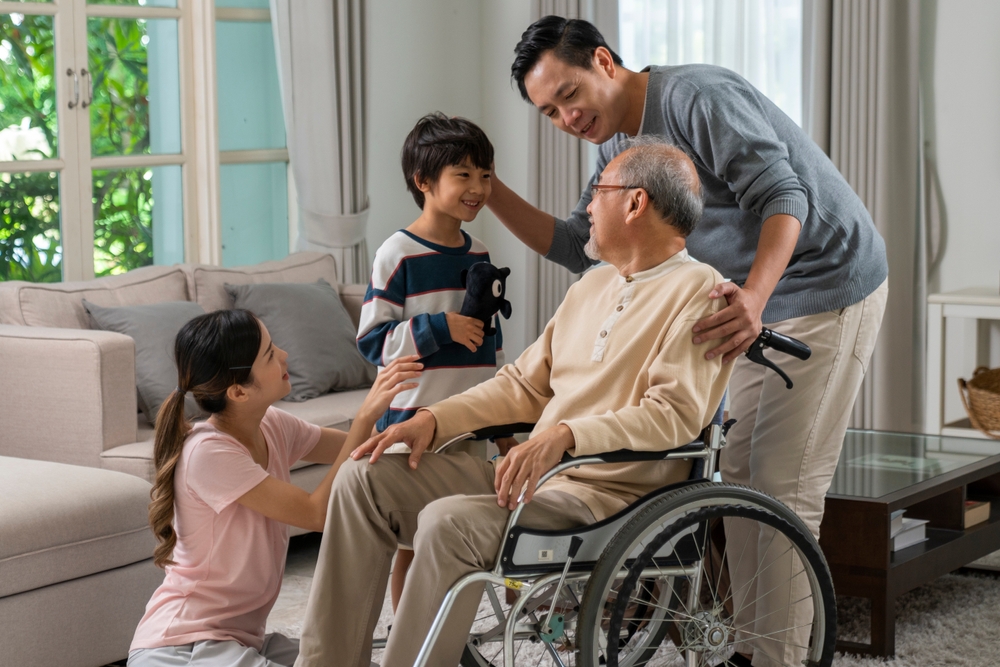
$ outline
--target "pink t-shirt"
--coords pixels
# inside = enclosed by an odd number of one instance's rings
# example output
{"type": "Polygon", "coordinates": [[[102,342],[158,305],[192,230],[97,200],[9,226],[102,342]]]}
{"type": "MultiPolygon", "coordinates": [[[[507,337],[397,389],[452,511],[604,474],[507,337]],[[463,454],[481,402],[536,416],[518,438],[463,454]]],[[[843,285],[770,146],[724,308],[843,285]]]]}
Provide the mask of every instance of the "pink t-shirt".
{"type": "Polygon", "coordinates": [[[154,593],[137,628],[130,650],[182,645],[204,640],[235,641],[258,650],[262,647],[266,619],[279,593],[288,545],[288,526],[245,507],[235,501],[270,476],[288,483],[290,467],[314,448],[320,438],[320,428],[276,408],[270,407],[260,425],[268,447],[268,468],[260,468],[243,445],[205,421],[194,426],[187,439],[175,472],[174,528],[178,539],[172,557],[176,564],[167,567],[164,581],[154,593]]]}

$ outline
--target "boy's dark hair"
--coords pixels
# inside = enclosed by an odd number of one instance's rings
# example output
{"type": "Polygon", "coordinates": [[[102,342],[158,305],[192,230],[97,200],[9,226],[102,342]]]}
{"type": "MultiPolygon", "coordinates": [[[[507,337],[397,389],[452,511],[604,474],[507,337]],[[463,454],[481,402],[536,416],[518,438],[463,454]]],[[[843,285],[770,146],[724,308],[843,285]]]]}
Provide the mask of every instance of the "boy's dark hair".
{"type": "Polygon", "coordinates": [[[422,209],[425,202],[424,194],[416,185],[414,179],[416,175],[432,183],[436,182],[445,167],[460,165],[468,158],[479,169],[492,169],[495,150],[483,130],[470,121],[462,118],[450,118],[438,111],[421,118],[405,139],[402,151],[402,167],[407,187],[418,206],[422,209]]]}
{"type": "Polygon", "coordinates": [[[558,16],[550,15],[537,20],[524,31],[519,42],[515,48],[515,58],[511,68],[511,77],[516,82],[523,99],[531,102],[524,84],[524,78],[546,51],[553,50],[553,55],[566,64],[591,70],[593,54],[598,47],[604,47],[609,51],[615,64],[619,66],[623,64],[621,58],[609,47],[601,34],[593,24],[581,19],[568,19],[558,16]]]}

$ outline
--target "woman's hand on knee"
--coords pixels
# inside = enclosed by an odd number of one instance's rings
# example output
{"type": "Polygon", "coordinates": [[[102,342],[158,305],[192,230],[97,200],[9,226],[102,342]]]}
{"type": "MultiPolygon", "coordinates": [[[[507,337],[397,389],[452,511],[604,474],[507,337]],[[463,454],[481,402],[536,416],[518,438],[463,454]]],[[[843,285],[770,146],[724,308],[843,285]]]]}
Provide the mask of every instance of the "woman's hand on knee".
{"type": "Polygon", "coordinates": [[[390,426],[384,431],[370,438],[351,453],[351,457],[355,460],[360,460],[363,456],[370,455],[370,463],[375,463],[386,449],[397,443],[403,443],[410,447],[411,451],[409,462],[411,468],[416,469],[422,454],[432,443],[436,427],[436,420],[432,413],[426,410],[421,410],[409,420],[390,426]]]}

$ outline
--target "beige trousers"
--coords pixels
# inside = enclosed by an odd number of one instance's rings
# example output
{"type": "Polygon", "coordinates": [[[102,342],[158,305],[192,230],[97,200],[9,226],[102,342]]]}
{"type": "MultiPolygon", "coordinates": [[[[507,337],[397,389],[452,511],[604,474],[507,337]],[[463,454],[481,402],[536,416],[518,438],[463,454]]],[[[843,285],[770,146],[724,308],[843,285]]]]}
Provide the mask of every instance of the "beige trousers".
{"type": "MultiPolygon", "coordinates": [[[[812,349],[812,357],[804,362],[771,350],[767,355],[792,378],[795,388],[788,390],[779,375],[740,356],[736,361],[730,384],[730,416],[738,420],[729,433],[719,464],[723,481],[751,486],[776,497],[794,511],[818,540],[825,496],[838,462],[848,422],[879,331],[887,296],[887,280],[867,298],[847,308],[779,322],[767,327],[806,342],[812,349]]],[[[753,653],[754,666],[801,665],[813,615],[808,582],[798,559],[789,550],[791,545],[768,529],[757,530],[757,524],[737,519],[726,523],[727,549],[736,562],[730,564],[740,652],[753,653]]]]}
{"type": "MultiPolygon", "coordinates": [[[[370,667],[372,634],[382,609],[392,556],[399,542],[412,544],[415,554],[383,657],[382,667],[412,667],[448,589],[465,574],[492,568],[510,512],[496,503],[493,464],[463,453],[424,454],[416,471],[408,468],[406,455],[385,455],[376,463],[347,461],[334,480],[324,534],[308,604],[296,667],[370,667]]],[[[542,491],[526,506],[518,523],[544,529],[562,529],[593,523],[594,517],[584,503],[566,493],[542,491]]],[[[482,586],[471,586],[460,596],[430,657],[429,665],[458,665],[482,592],[482,586]]]]}

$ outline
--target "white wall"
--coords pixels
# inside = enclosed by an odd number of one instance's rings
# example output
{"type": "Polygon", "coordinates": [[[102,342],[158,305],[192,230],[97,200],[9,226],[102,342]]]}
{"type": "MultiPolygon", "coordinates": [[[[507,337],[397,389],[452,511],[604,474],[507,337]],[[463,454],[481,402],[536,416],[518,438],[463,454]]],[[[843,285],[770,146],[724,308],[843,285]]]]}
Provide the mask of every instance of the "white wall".
{"type": "MultiPolygon", "coordinates": [[[[1000,179],[1000,59],[1000,3],[995,0],[942,0],[938,3],[934,65],[936,153],[947,221],[947,243],[937,280],[933,281],[930,290],[944,292],[974,286],[988,285],[1000,295],[1000,209],[997,196],[1000,179]]],[[[973,329],[958,322],[950,323],[946,333],[950,358],[945,370],[945,418],[949,421],[965,416],[956,391],[955,377],[969,378],[977,362],[1000,365],[1000,327],[992,325],[992,352],[977,359],[971,343],[973,329]]]]}
{"type": "MultiPolygon", "coordinates": [[[[483,55],[482,66],[482,125],[494,145],[497,177],[523,197],[528,198],[529,169],[529,125],[537,111],[521,99],[516,87],[511,84],[510,71],[514,48],[524,30],[531,22],[531,2],[527,0],[505,0],[501,2],[482,0],[481,42],[483,55]]],[[[494,265],[511,267],[512,272],[507,282],[507,298],[512,302],[513,316],[503,325],[506,360],[511,363],[531,341],[526,335],[526,310],[535,300],[528,295],[528,258],[535,255],[503,226],[487,209],[478,218],[482,225],[482,239],[489,247],[494,265]]]]}
{"type": "MultiPolygon", "coordinates": [[[[372,0],[369,5],[370,67],[369,73],[370,105],[368,186],[370,203],[367,240],[371,255],[392,232],[411,224],[421,214],[405,186],[400,163],[400,152],[406,136],[420,117],[434,110],[465,117],[481,123],[481,84],[480,3],[467,0],[372,0]]],[[[477,220],[465,228],[471,235],[480,236],[480,224],[477,220]]]]}
{"type": "MultiPolygon", "coordinates": [[[[528,182],[528,121],[533,111],[510,86],[509,71],[514,46],[530,21],[530,0],[420,0],[416,1],[372,0],[370,6],[370,120],[369,187],[370,209],[367,240],[371,255],[389,235],[413,222],[420,213],[406,189],[400,166],[400,152],[405,137],[420,116],[435,110],[465,117],[482,126],[495,146],[498,172],[506,184],[525,196],[528,182]]],[[[508,282],[508,298],[512,303],[514,316],[503,325],[506,357],[511,362],[525,348],[524,319],[526,297],[525,264],[528,251],[486,210],[464,229],[488,245],[494,265],[511,267],[512,274],[508,282]]]]}

